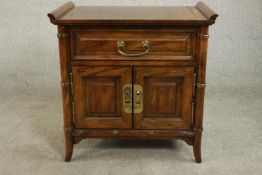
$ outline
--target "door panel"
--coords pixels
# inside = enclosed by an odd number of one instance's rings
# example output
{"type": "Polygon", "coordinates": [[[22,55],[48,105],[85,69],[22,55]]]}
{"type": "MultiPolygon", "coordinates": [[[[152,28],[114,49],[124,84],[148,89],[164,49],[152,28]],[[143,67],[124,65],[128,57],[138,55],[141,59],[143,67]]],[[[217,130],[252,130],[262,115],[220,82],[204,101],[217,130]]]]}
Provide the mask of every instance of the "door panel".
{"type": "Polygon", "coordinates": [[[117,96],[119,91],[120,93],[119,86],[119,78],[109,78],[111,77],[106,78],[102,77],[103,78],[97,78],[91,77],[93,78],[88,78],[84,79],[84,96],[89,100],[84,102],[86,102],[86,109],[87,113],[86,117],[97,117],[101,116],[101,113],[105,118],[106,116],[110,117],[114,117],[119,116],[120,118],[120,106],[119,99],[117,96]]]}
{"type": "Polygon", "coordinates": [[[123,86],[127,84],[131,84],[131,72],[131,68],[127,67],[100,67],[78,66],[72,66],[73,80],[73,86],[75,106],[76,118],[76,127],[79,128],[132,128],[132,117],[131,113],[126,113],[123,109],[123,86]]]}
{"type": "Polygon", "coordinates": [[[160,117],[174,117],[178,118],[181,117],[181,113],[182,99],[181,95],[183,88],[183,78],[179,77],[165,77],[161,78],[157,77],[146,77],[144,87],[146,87],[144,94],[146,98],[145,101],[145,106],[147,106],[147,108],[145,108],[145,112],[147,115],[147,117],[153,117],[151,118],[160,117]]]}
{"type": "MultiPolygon", "coordinates": [[[[189,128],[191,125],[192,119],[191,112],[192,94],[194,67],[137,67],[134,70],[134,83],[143,87],[143,108],[142,112],[134,114],[135,128],[144,129],[174,129],[189,128]]],[[[135,97],[137,92],[134,92],[135,97]]],[[[135,104],[132,106],[136,107],[135,104]]]]}

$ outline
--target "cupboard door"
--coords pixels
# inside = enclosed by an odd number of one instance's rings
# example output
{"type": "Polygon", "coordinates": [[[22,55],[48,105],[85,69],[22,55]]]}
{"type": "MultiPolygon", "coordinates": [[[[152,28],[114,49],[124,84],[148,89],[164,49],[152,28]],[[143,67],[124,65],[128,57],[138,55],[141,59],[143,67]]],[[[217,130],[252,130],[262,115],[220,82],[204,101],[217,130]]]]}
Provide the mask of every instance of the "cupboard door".
{"type": "Polygon", "coordinates": [[[136,67],[134,70],[134,114],[134,118],[135,128],[140,129],[183,129],[190,128],[192,120],[191,110],[192,98],[193,83],[194,69],[193,67],[136,67]],[[140,100],[142,100],[140,105],[140,100]]]}
{"type": "MultiPolygon", "coordinates": [[[[132,69],[129,67],[103,67],[95,66],[97,67],[81,66],[72,66],[73,82],[73,90],[75,107],[76,125],[77,128],[132,128],[132,106],[130,111],[123,110],[123,87],[127,85],[127,84],[131,85],[132,81],[132,69]]],[[[131,99],[132,97],[132,93],[130,88],[131,99]]]]}

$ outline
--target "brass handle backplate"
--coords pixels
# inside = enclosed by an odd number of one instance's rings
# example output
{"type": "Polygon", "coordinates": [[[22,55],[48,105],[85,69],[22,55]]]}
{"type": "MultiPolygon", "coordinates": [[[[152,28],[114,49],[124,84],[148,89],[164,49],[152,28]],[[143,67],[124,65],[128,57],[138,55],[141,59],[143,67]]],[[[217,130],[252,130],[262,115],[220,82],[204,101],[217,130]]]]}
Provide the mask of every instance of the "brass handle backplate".
{"type": "Polygon", "coordinates": [[[134,87],[134,99],[133,103],[134,109],[134,113],[141,113],[143,110],[143,87],[137,84],[135,84],[134,87]]]}
{"type": "Polygon", "coordinates": [[[132,107],[134,113],[141,113],[143,110],[143,87],[139,85],[135,84],[134,84],[132,89],[132,84],[125,84],[123,88],[123,109],[125,113],[132,113],[132,107]]]}
{"type": "Polygon", "coordinates": [[[124,49],[126,44],[124,43],[126,42],[121,40],[117,42],[117,49],[118,53],[124,56],[131,57],[135,57],[142,56],[148,54],[150,50],[150,46],[149,41],[145,41],[141,42],[141,44],[143,48],[144,50],[145,48],[145,51],[141,53],[126,53],[122,50],[124,49]]]}
{"type": "Polygon", "coordinates": [[[124,112],[128,113],[132,113],[132,84],[126,84],[125,86],[124,84],[123,91],[123,106],[124,112]]]}

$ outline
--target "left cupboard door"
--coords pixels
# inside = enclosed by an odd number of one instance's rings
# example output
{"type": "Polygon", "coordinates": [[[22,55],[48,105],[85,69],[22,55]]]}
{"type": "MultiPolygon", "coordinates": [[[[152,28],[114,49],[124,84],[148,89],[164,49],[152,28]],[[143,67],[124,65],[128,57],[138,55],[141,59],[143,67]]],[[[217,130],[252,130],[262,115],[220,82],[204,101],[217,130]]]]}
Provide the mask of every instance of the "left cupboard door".
{"type": "Polygon", "coordinates": [[[88,66],[72,66],[73,82],[73,95],[74,99],[75,111],[76,128],[106,128],[111,129],[116,128],[132,128],[132,67],[104,67],[94,66],[96,67],[88,66]],[[128,98],[124,97],[126,94],[128,98]]]}

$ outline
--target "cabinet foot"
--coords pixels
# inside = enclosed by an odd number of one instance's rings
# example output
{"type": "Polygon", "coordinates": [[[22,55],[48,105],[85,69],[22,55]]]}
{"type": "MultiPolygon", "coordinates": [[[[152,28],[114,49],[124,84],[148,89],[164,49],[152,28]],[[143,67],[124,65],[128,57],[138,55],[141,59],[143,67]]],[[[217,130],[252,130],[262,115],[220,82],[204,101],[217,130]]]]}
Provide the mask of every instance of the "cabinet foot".
{"type": "Polygon", "coordinates": [[[201,163],[202,162],[201,153],[201,143],[202,133],[196,133],[193,144],[193,149],[195,160],[197,163],[201,163]]]}
{"type": "Polygon", "coordinates": [[[65,132],[65,162],[67,162],[71,161],[72,156],[73,152],[73,138],[71,134],[71,132],[65,132]]]}

